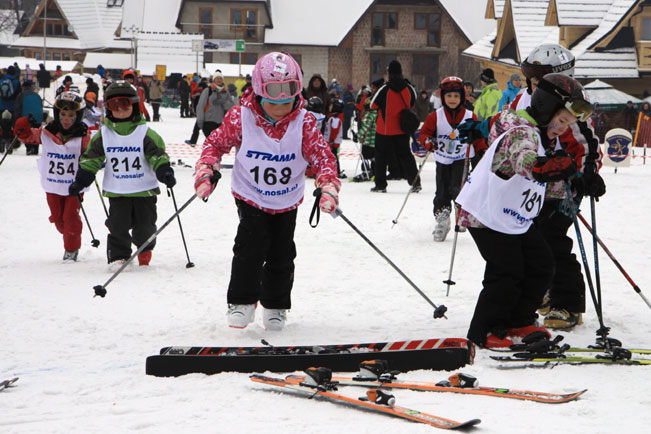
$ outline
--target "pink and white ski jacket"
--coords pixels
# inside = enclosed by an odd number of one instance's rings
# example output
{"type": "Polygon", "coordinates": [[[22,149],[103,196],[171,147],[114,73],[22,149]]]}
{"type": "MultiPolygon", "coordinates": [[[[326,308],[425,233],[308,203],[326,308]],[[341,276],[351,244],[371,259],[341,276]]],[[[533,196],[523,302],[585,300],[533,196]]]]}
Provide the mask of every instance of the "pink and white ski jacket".
{"type": "MultiPolygon", "coordinates": [[[[314,116],[305,116],[303,123],[302,153],[316,175],[316,184],[321,185],[330,182],[340,187],[341,184],[337,176],[337,168],[336,159],[318,128],[314,116]]],[[[219,164],[223,155],[229,153],[233,147],[242,146],[241,106],[233,106],[225,115],[222,125],[211,133],[204,142],[201,155],[195,166],[219,164]]],[[[296,108],[282,119],[272,124],[264,114],[255,94],[251,94],[242,98],[241,105],[252,110],[255,116],[256,126],[263,129],[266,135],[273,139],[281,139],[287,130],[290,121],[296,118],[306,101],[301,97],[296,108]]],[[[240,196],[233,192],[234,197],[270,214],[279,214],[295,209],[302,203],[303,198],[297,203],[287,209],[279,210],[266,209],[255,203],[240,196]]]]}

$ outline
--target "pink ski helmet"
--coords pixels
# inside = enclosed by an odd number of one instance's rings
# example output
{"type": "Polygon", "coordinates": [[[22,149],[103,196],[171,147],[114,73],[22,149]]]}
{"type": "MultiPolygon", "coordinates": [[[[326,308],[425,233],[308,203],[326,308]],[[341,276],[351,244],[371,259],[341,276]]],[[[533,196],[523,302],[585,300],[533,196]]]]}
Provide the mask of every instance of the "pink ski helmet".
{"type": "Polygon", "coordinates": [[[280,100],[292,98],[299,94],[303,87],[302,73],[299,65],[289,54],[278,52],[271,52],[258,59],[252,73],[252,85],[254,93],[270,100],[280,100]]]}

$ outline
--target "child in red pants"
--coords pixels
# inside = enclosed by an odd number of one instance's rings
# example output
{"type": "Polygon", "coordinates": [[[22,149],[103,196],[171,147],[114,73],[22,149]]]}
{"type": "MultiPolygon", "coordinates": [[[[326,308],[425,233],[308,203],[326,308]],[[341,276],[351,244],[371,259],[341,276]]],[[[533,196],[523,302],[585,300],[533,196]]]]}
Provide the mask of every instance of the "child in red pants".
{"type": "Polygon", "coordinates": [[[68,187],[74,181],[80,155],[87,148],[90,138],[86,125],[82,122],[85,105],[81,96],[75,92],[68,91],[60,94],[56,99],[54,105],[54,120],[40,128],[32,128],[27,117],[18,118],[14,127],[14,132],[24,144],[42,144],[43,151],[37,165],[41,176],[41,184],[45,191],[51,214],[49,219],[63,236],[65,253],[62,259],[66,262],[76,262],[81,244],[82,221],[79,215],[81,196],[68,196],[68,187]]]}

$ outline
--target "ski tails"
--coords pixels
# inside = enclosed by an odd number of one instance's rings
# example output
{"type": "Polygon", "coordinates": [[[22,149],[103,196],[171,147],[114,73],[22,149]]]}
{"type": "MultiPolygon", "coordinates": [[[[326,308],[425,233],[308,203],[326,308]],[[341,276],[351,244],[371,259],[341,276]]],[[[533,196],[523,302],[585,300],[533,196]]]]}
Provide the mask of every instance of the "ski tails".
{"type": "Polygon", "coordinates": [[[14,384],[19,378],[20,377],[17,377],[7,380],[0,381],[0,391],[1,391],[7,388],[14,387],[14,384]]]}
{"type": "Polygon", "coordinates": [[[354,398],[332,392],[337,389],[335,383],[330,383],[329,387],[318,385],[311,386],[305,383],[295,383],[279,378],[268,377],[263,375],[251,375],[251,380],[256,382],[296,391],[312,396],[319,396],[327,400],[359,408],[368,409],[415,422],[423,423],[437,428],[446,429],[456,429],[465,428],[479,424],[481,421],[478,419],[472,419],[464,422],[460,422],[410,409],[394,405],[392,405],[395,399],[390,395],[388,395],[376,389],[370,390],[364,398],[354,398]],[[379,404],[374,402],[379,395],[388,404],[379,404]]]}

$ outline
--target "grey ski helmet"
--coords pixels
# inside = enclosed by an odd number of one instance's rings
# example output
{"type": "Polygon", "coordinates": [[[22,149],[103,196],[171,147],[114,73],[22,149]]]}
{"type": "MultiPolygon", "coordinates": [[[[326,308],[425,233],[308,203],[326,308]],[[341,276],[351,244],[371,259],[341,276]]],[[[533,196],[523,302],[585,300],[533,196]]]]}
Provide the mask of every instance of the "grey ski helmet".
{"type": "Polygon", "coordinates": [[[521,64],[521,69],[526,78],[527,86],[531,89],[531,78],[535,78],[540,79],[547,74],[554,73],[561,73],[571,77],[574,75],[575,57],[569,50],[557,44],[542,44],[535,48],[521,64]]]}

